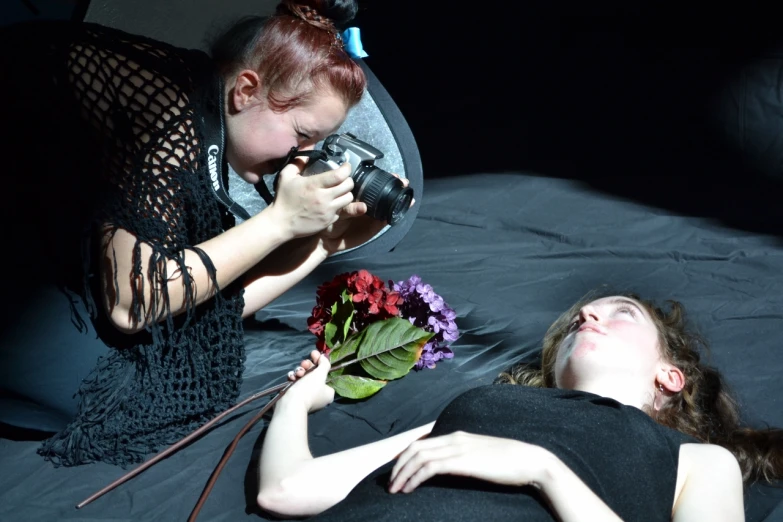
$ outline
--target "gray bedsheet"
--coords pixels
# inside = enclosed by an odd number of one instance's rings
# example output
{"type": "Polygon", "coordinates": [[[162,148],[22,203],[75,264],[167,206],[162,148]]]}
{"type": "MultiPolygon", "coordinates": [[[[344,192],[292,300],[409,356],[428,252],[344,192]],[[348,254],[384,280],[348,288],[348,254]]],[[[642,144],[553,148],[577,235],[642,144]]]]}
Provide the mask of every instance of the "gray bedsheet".
{"type": "MultiPolygon", "coordinates": [[[[488,174],[426,181],[418,220],[395,250],[382,258],[329,263],[248,323],[245,395],[278,382],[313,346],[313,337],[306,330],[306,319],[314,303],[315,287],[339,272],[366,267],[385,279],[399,280],[418,273],[457,311],[462,337],[454,344],[455,359],[389,384],[380,394],[365,402],[338,402],[311,417],[311,443],[315,453],[330,452],[392,434],[430,420],[459,392],[490,381],[513,361],[534,355],[547,325],[578,297],[596,286],[607,283],[658,299],[673,298],[683,301],[713,345],[712,362],[724,371],[742,401],[748,422],[783,426],[783,349],[783,243],[779,237],[752,234],[697,217],[683,217],[602,194],[578,182],[516,174],[488,174]]],[[[37,442],[0,440],[0,521],[185,521],[212,471],[236,432],[251,418],[249,407],[187,447],[79,511],[73,506],[126,471],[106,464],[56,469],[36,455],[37,442]]],[[[259,423],[240,443],[202,511],[199,521],[258,519],[253,503],[255,479],[253,460],[263,435],[263,423],[259,423]]],[[[747,521],[781,520],[783,491],[763,486],[748,491],[747,521]]]]}

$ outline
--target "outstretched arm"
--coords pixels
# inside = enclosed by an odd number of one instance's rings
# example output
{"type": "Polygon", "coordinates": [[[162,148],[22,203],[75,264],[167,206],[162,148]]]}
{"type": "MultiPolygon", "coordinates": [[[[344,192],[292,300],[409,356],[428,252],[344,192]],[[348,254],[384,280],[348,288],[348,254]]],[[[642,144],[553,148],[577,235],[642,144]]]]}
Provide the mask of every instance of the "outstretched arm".
{"type": "MultiPolygon", "coordinates": [[[[280,516],[307,516],[319,513],[338,503],[364,478],[377,468],[393,459],[412,442],[430,433],[434,422],[379,441],[322,457],[314,458],[310,452],[307,440],[307,417],[309,413],[323,407],[332,401],[334,391],[324,384],[330,367],[328,358],[314,351],[310,357],[318,363],[317,367],[289,389],[276,405],[274,414],[267,431],[260,456],[258,505],[264,510],[280,516]]],[[[302,368],[307,369],[313,366],[309,361],[302,361],[302,368]]],[[[304,370],[300,370],[296,377],[304,376],[304,370]]]]}

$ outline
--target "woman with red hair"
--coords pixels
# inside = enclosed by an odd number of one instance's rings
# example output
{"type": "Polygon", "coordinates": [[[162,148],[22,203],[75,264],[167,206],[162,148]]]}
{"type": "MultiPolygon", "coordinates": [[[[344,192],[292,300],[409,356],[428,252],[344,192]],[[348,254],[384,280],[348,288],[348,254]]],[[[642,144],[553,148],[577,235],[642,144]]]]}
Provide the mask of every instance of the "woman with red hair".
{"type": "Polygon", "coordinates": [[[7,72],[4,123],[14,130],[7,146],[16,152],[5,167],[13,179],[4,221],[15,223],[5,240],[16,252],[9,291],[19,297],[17,309],[5,318],[0,354],[0,423],[55,434],[44,441],[40,453],[57,464],[72,465],[98,461],[129,465],[170,444],[233,404],[239,393],[245,357],[242,320],[284,293],[333,253],[357,247],[377,234],[385,224],[366,216],[366,203],[354,201],[350,164],[316,176],[301,176],[302,161],[294,151],[306,151],[338,129],[365,92],[366,76],[345,47],[340,29],[356,15],[356,2],[343,0],[282,0],[273,16],[244,18],[216,40],[209,55],[94,24],[50,22],[12,26],[3,31],[4,46],[20,52],[4,54],[3,70],[7,72]],[[264,175],[279,172],[274,201],[260,213],[236,223],[228,181],[229,165],[246,183],[259,184],[264,175]],[[23,216],[32,209],[39,216],[30,223],[23,216]]]}

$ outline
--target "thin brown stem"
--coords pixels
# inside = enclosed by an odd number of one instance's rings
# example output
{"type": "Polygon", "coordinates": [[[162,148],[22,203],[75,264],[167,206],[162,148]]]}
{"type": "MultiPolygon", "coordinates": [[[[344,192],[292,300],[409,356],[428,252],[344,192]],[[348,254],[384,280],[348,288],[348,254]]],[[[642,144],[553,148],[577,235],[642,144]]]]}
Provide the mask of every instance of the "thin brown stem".
{"type": "Polygon", "coordinates": [[[245,405],[262,397],[283,389],[290,383],[286,382],[272,387],[252,395],[234,406],[224,411],[202,426],[184,438],[131,471],[76,505],[76,509],[80,509],[90,503],[142,472],[176,451],[189,442],[202,434],[212,426],[223,418],[245,405]]]}
{"type": "MultiPolygon", "coordinates": [[[[75,506],[80,509],[129,480],[178,450],[191,441],[197,438],[222,419],[242,407],[262,397],[276,392],[280,392],[246,425],[237,437],[224,458],[213,473],[213,477],[207,487],[194,512],[196,515],[205,499],[227,459],[231,454],[238,441],[251,426],[260,419],[279,398],[283,393],[294,381],[289,381],[256,393],[221,413],[199,428],[155,456],[92,495],[75,506]]],[[[361,360],[355,359],[330,368],[330,372],[344,368],[361,360]]]]}
{"type": "Polygon", "coordinates": [[[264,416],[273,405],[278,401],[293,382],[288,382],[282,390],[261,409],[240,431],[235,437],[216,467],[213,471],[207,484],[201,494],[197,503],[191,513],[188,522],[194,522],[205,502],[223,468],[234,451],[240,440],[253,425],[264,416]]]}

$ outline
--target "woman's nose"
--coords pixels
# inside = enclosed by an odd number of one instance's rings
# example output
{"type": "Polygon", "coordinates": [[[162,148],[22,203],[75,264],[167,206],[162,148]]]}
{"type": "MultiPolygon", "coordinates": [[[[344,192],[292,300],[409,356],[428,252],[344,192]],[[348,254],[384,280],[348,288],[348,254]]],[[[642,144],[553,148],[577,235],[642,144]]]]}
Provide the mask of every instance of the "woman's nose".
{"type": "Polygon", "coordinates": [[[599,322],[601,321],[601,317],[597,309],[591,305],[587,305],[582,307],[580,311],[580,316],[583,321],[588,321],[599,322]]]}

